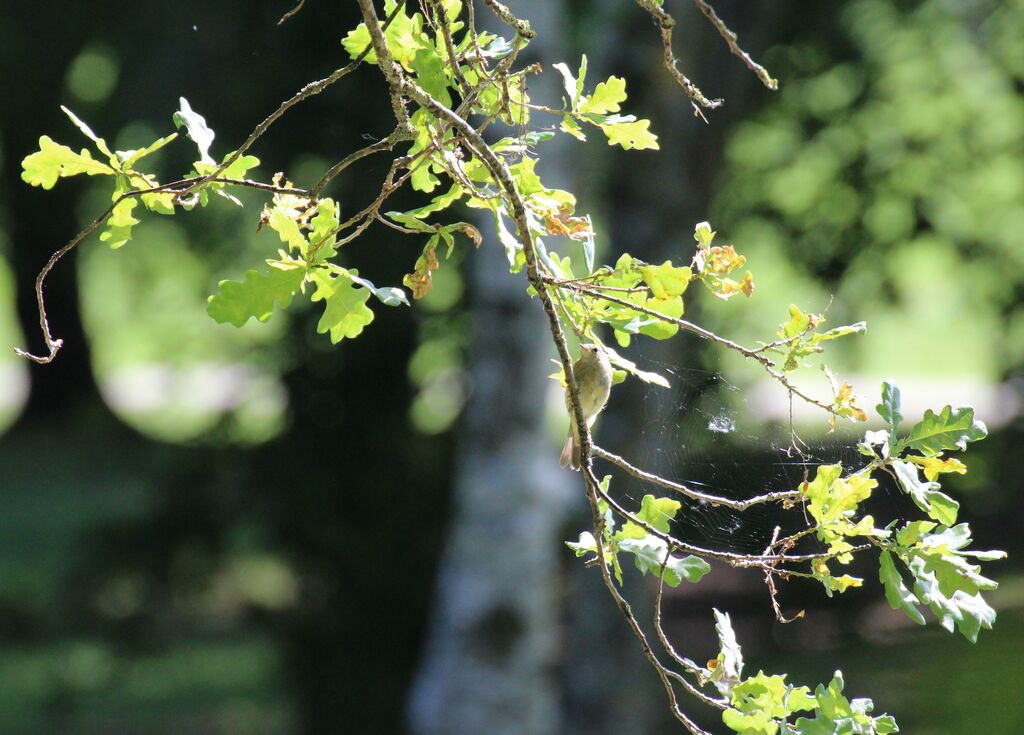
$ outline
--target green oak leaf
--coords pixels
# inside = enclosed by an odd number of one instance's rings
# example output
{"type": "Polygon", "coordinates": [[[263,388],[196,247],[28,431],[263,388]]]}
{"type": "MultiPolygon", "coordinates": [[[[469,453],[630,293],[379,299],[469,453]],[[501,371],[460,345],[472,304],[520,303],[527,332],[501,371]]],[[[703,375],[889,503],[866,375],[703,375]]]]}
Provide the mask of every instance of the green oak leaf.
{"type": "Polygon", "coordinates": [[[814,720],[802,717],[796,720],[794,732],[800,735],[888,735],[899,732],[895,720],[890,716],[871,717],[874,705],[870,699],[862,698],[850,701],[843,695],[844,681],[841,672],[836,671],[832,680],[827,687],[819,684],[815,690],[816,710],[814,720]]]}
{"type": "Polygon", "coordinates": [[[160,214],[166,215],[170,215],[174,214],[174,194],[171,192],[159,192],[150,194],[141,194],[139,198],[147,210],[160,214]]]}
{"type": "MultiPolygon", "coordinates": [[[[337,237],[337,230],[339,223],[339,218],[335,202],[330,198],[322,198],[317,205],[317,213],[310,222],[312,229],[308,237],[308,241],[311,248],[316,248],[315,262],[321,262],[336,255],[335,245],[337,237]]],[[[291,228],[288,228],[289,237],[292,237],[291,228]]]]}
{"type": "Polygon", "coordinates": [[[505,251],[506,257],[509,263],[511,273],[519,273],[525,264],[525,256],[522,249],[522,245],[517,238],[509,229],[505,223],[504,218],[499,211],[495,211],[495,224],[497,236],[505,251]]]}
{"type": "Polygon", "coordinates": [[[412,171],[410,182],[414,190],[430,193],[440,184],[440,180],[431,172],[431,157],[427,155],[417,155],[433,144],[431,125],[432,118],[429,112],[423,109],[415,111],[409,119],[416,132],[416,137],[408,152],[410,157],[414,157],[409,165],[412,171]]]}
{"type": "MultiPolygon", "coordinates": [[[[620,346],[626,347],[629,343],[629,335],[640,333],[658,340],[669,339],[678,332],[678,325],[664,321],[654,316],[633,310],[620,304],[607,302],[597,316],[599,320],[612,326],[620,346]]],[[[644,293],[629,293],[624,300],[671,318],[680,318],[684,312],[684,304],[681,296],[662,300],[650,298],[644,293]]]]}
{"type": "Polygon", "coordinates": [[[642,370],[632,361],[624,357],[611,348],[601,343],[602,350],[608,355],[610,363],[622,369],[623,379],[627,373],[632,375],[647,383],[666,388],[671,388],[669,381],[663,376],[654,372],[642,370]]]}
{"type": "Polygon", "coordinates": [[[839,463],[832,465],[821,465],[817,468],[815,477],[812,481],[803,483],[800,487],[801,492],[809,499],[809,511],[819,522],[829,519],[834,515],[850,509],[849,504],[840,504],[833,513],[831,509],[833,504],[830,490],[833,484],[842,474],[843,468],[839,463]]]}
{"type": "Polygon", "coordinates": [[[899,425],[903,419],[901,411],[901,397],[899,387],[892,381],[883,381],[882,388],[882,401],[876,406],[876,410],[879,415],[890,427],[891,436],[895,438],[899,425]]]}
{"type": "Polygon", "coordinates": [[[656,150],[660,148],[657,140],[657,136],[649,131],[650,120],[636,120],[631,116],[613,116],[598,124],[607,137],[609,145],[620,145],[624,150],[637,149],[649,149],[656,150]]]}
{"type": "Polygon", "coordinates": [[[545,187],[535,172],[536,163],[536,159],[524,157],[521,161],[509,167],[509,170],[520,192],[523,196],[527,196],[545,191],[545,187]]]}
{"type": "Polygon", "coordinates": [[[711,229],[710,224],[706,221],[695,224],[694,239],[697,241],[699,250],[708,250],[714,238],[717,233],[711,229]]]}
{"type": "Polygon", "coordinates": [[[579,106],[580,113],[588,113],[604,114],[620,112],[620,103],[626,100],[625,82],[623,78],[612,76],[607,81],[599,83],[590,97],[579,106]]]}
{"type": "Polygon", "coordinates": [[[353,338],[359,335],[374,318],[373,312],[365,305],[371,294],[369,289],[354,286],[348,277],[340,276],[332,277],[326,269],[315,269],[310,276],[317,287],[310,300],[325,302],[325,311],[318,323],[317,332],[322,333],[329,332],[332,343],[336,343],[346,338],[353,338]]]}
{"type": "MultiPolygon", "coordinates": [[[[670,338],[678,332],[678,325],[663,321],[657,318],[638,313],[638,316],[627,325],[627,332],[632,325],[637,325],[640,333],[658,340],[662,340],[670,338]]],[[[670,318],[681,318],[685,310],[683,301],[681,297],[670,298],[663,300],[655,300],[646,299],[643,294],[629,294],[628,300],[670,318]]]]}
{"type": "Polygon", "coordinates": [[[302,286],[306,273],[304,264],[291,262],[270,262],[268,271],[248,270],[242,282],[223,280],[218,283],[219,293],[209,296],[207,312],[217,323],[229,323],[236,327],[241,327],[252,317],[263,323],[271,318],[275,303],[283,309],[288,307],[295,293],[302,286]]]}
{"type": "Polygon", "coordinates": [[[880,562],[879,578],[884,586],[886,599],[892,609],[901,609],[911,619],[919,625],[924,625],[926,621],[917,606],[920,602],[916,596],[906,586],[893,560],[892,554],[888,551],[881,551],[880,562]]]}
{"type": "Polygon", "coordinates": [[[779,731],[779,724],[765,712],[757,711],[746,713],[731,708],[723,711],[722,716],[723,723],[729,728],[742,735],[777,735],[779,731]]]}
{"type": "Polygon", "coordinates": [[[892,465],[900,486],[913,500],[919,508],[927,513],[929,517],[946,526],[952,526],[956,521],[959,505],[957,501],[939,491],[940,483],[921,480],[918,467],[910,462],[894,461],[892,465]]]}
{"type": "Polygon", "coordinates": [[[920,452],[923,456],[933,456],[947,450],[957,449],[965,451],[967,443],[984,439],[987,435],[987,429],[984,423],[974,418],[974,409],[969,407],[953,408],[947,404],[938,415],[930,409],[926,410],[923,419],[911,429],[907,437],[900,441],[899,450],[910,449],[920,452]]]}
{"type": "Polygon", "coordinates": [[[791,339],[807,331],[811,325],[812,319],[816,320],[820,318],[816,315],[802,312],[800,308],[792,304],[789,307],[790,319],[783,325],[781,325],[781,336],[787,339],[791,339]]]}
{"type": "Polygon", "coordinates": [[[741,679],[744,663],[741,648],[734,633],[729,615],[713,609],[714,616],[716,622],[715,627],[720,646],[720,651],[717,657],[709,663],[710,679],[722,694],[728,696],[741,679]]]}
{"type": "Polygon", "coordinates": [[[84,173],[88,175],[111,175],[116,172],[109,166],[92,158],[91,153],[85,148],[78,154],[68,147],[57,143],[45,135],[39,138],[39,151],[26,156],[22,161],[22,180],[33,186],[40,186],[44,189],[52,189],[59,178],[73,176],[84,173]]]}
{"type": "Polygon", "coordinates": [[[115,154],[125,169],[131,169],[142,159],[158,151],[178,137],[176,132],[160,138],[153,143],[140,149],[124,151],[116,151],[115,154]]]}
{"type": "Polygon", "coordinates": [[[210,129],[202,116],[192,110],[186,98],[179,97],[180,109],[174,113],[172,118],[175,126],[179,128],[184,127],[189,138],[196,143],[202,162],[207,163],[215,163],[210,155],[209,150],[215,136],[215,132],[210,129]]]}
{"type": "MultiPolygon", "coordinates": [[[[101,233],[99,239],[107,243],[113,249],[119,248],[131,239],[133,226],[140,222],[131,214],[138,202],[133,196],[121,201],[116,205],[107,221],[105,230],[101,233]]],[[[120,196],[117,189],[114,196],[120,196]]]]}
{"type": "MultiPolygon", "coordinates": [[[[411,60],[421,48],[431,48],[432,44],[422,30],[423,18],[420,13],[415,13],[410,17],[403,8],[394,18],[384,32],[391,53],[394,59],[403,65],[407,71],[412,71],[411,60]]],[[[373,50],[369,30],[361,22],[356,29],[348,33],[342,40],[342,45],[354,60],[369,47],[370,51],[364,58],[369,64],[377,64],[378,60],[373,50]]],[[[384,15],[389,16],[397,5],[396,0],[387,0],[384,4],[384,15]]]]}
{"type": "Polygon", "coordinates": [[[581,141],[586,141],[586,135],[580,126],[572,116],[568,114],[563,116],[560,125],[560,129],[581,141]]]}
{"type": "Polygon", "coordinates": [[[692,277],[692,271],[687,267],[674,267],[670,261],[666,261],[661,265],[656,266],[652,265],[643,266],[639,269],[645,284],[650,288],[655,299],[663,300],[679,296],[685,292],[692,277]]]}
{"type": "Polygon", "coordinates": [[[441,57],[435,49],[428,47],[417,50],[411,61],[411,65],[421,87],[432,97],[446,106],[451,106],[451,97],[448,90],[449,81],[445,69],[445,64],[441,57]]]}
{"type": "Polygon", "coordinates": [[[1005,553],[1000,551],[967,552],[965,548],[970,542],[970,530],[966,523],[949,528],[939,526],[936,533],[927,533],[927,525],[919,527],[912,535],[907,528],[897,534],[897,541],[914,540],[913,546],[894,550],[904,560],[914,580],[914,592],[919,601],[929,606],[943,628],[951,632],[956,628],[974,643],[981,628],[992,628],[997,614],[982,597],[981,591],[995,589],[999,584],[980,573],[980,566],[970,561],[971,557],[980,560],[992,560],[1005,557],[1005,553]]]}
{"type": "Polygon", "coordinates": [[[564,89],[566,94],[566,100],[569,105],[569,109],[576,110],[577,105],[582,89],[585,78],[587,63],[585,54],[581,60],[580,76],[577,78],[565,63],[556,63],[551,66],[562,76],[564,89]]]}
{"type": "Polygon", "coordinates": [[[937,524],[931,521],[913,521],[907,523],[904,528],[900,529],[896,535],[896,542],[901,546],[910,546],[914,545],[923,537],[936,528],[937,524]]]}
{"type": "MultiPolygon", "coordinates": [[[[435,196],[428,204],[404,213],[392,212],[385,213],[391,218],[404,223],[411,219],[421,220],[437,212],[445,209],[462,198],[466,191],[460,184],[453,184],[448,191],[435,196]],[[400,220],[396,215],[400,215],[406,218],[400,220]]],[[[430,227],[424,232],[432,232],[434,228],[430,227]]]]}
{"type": "Polygon", "coordinates": [[[741,733],[754,732],[778,733],[778,725],[775,720],[788,718],[794,712],[811,710],[815,709],[816,701],[806,686],[797,687],[787,684],[785,675],[767,675],[761,672],[754,676],[750,677],[732,687],[729,696],[733,709],[723,712],[723,722],[731,728],[741,733]]]}
{"type": "Polygon", "coordinates": [[[577,542],[566,541],[565,544],[574,551],[577,557],[582,557],[588,554],[597,554],[597,543],[595,538],[591,532],[585,531],[580,534],[577,542]]]}
{"type": "Polygon", "coordinates": [[[281,241],[288,244],[289,248],[304,256],[306,255],[308,244],[299,227],[298,223],[283,210],[276,208],[264,210],[267,224],[279,235],[281,241]]]}
{"type": "Polygon", "coordinates": [[[851,325],[836,327],[821,333],[812,334],[807,341],[808,347],[815,347],[822,342],[833,340],[851,334],[864,334],[867,330],[867,323],[862,321],[851,325]]]}
{"type": "Polygon", "coordinates": [[[368,29],[365,24],[360,23],[355,29],[347,33],[342,39],[341,44],[353,60],[364,51],[369,48],[368,52],[364,58],[367,63],[373,64],[377,64],[377,58],[375,53],[372,48],[372,39],[368,29]]]}
{"type": "MultiPolygon", "coordinates": [[[[260,164],[260,160],[256,157],[251,155],[241,155],[230,164],[221,174],[222,177],[229,178],[242,179],[246,178],[248,171],[256,167],[260,164]]],[[[221,163],[228,160],[235,154],[232,152],[225,156],[221,163]]]]}
{"type": "Polygon", "coordinates": [[[667,542],[648,533],[641,538],[624,538],[617,542],[617,551],[633,554],[636,568],[644,574],[649,572],[656,577],[661,577],[664,568],[664,582],[672,587],[678,586],[684,578],[691,583],[699,582],[711,569],[707,562],[693,555],[680,558],[669,554],[667,542]]]}
{"type": "Polygon", "coordinates": [[[638,519],[646,523],[661,532],[668,533],[670,529],[670,522],[681,507],[681,503],[670,498],[658,497],[648,494],[643,497],[640,511],[636,514],[638,519]]]}
{"type": "MultiPolygon", "coordinates": [[[[644,496],[641,505],[641,509],[635,515],[638,520],[663,533],[668,533],[671,521],[681,506],[680,502],[667,498],[658,498],[649,494],[644,496]]],[[[632,521],[626,521],[621,530],[616,533],[615,540],[630,539],[643,539],[649,535],[643,527],[632,521]]]]}
{"type": "Polygon", "coordinates": [[[879,456],[883,459],[888,459],[890,455],[890,431],[884,430],[873,431],[871,430],[866,431],[862,442],[858,443],[857,447],[861,454],[873,458],[879,456]],[[875,447],[878,447],[878,455],[876,455],[875,447]]]}
{"type": "Polygon", "coordinates": [[[101,153],[107,156],[113,166],[118,162],[117,157],[112,153],[104,139],[97,136],[86,123],[76,116],[71,110],[64,106],[60,108],[72,122],[88,138],[93,142],[101,153]]]}
{"type": "Polygon", "coordinates": [[[976,642],[981,628],[991,629],[996,619],[996,612],[987,603],[979,592],[969,593],[961,589],[949,589],[951,580],[955,583],[955,570],[944,569],[941,579],[937,569],[945,560],[938,561],[917,556],[910,560],[909,565],[915,580],[914,587],[917,596],[930,607],[938,619],[941,626],[950,632],[954,632],[954,625],[971,643],[976,642]]]}

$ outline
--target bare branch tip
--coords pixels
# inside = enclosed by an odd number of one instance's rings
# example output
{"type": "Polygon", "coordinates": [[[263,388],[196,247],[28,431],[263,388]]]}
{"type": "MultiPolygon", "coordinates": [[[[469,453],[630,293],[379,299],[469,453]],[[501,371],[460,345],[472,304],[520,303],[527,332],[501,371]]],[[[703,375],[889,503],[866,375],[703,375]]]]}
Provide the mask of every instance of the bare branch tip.
{"type": "Polygon", "coordinates": [[[301,10],[306,0],[299,0],[298,4],[290,10],[288,11],[278,20],[276,25],[280,26],[282,25],[301,10]]]}
{"type": "Polygon", "coordinates": [[[37,363],[38,364],[48,364],[52,362],[63,345],[63,339],[57,339],[50,343],[50,350],[49,354],[44,356],[36,355],[26,350],[19,348],[13,348],[13,351],[19,356],[37,363]]]}

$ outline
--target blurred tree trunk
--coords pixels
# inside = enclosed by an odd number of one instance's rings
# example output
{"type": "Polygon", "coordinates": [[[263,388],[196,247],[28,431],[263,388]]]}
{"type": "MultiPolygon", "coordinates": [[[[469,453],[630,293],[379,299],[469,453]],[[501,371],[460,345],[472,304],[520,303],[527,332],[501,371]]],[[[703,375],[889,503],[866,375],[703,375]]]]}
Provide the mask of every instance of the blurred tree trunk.
{"type": "MultiPolygon", "coordinates": [[[[508,277],[505,260],[497,250],[482,250],[471,259],[476,334],[471,367],[472,395],[462,429],[457,462],[454,518],[439,575],[433,625],[409,710],[412,731],[419,735],[586,733],[592,735],[650,732],[664,717],[660,690],[595,571],[575,564],[570,575],[559,574],[562,527],[583,528],[589,519],[577,477],[556,471],[556,449],[547,438],[543,414],[551,343],[541,309],[526,299],[523,280],[508,277]],[[569,605],[560,604],[563,587],[569,605]]],[[[588,87],[612,73],[635,79],[631,101],[661,121],[665,151],[640,166],[616,167],[617,156],[593,143],[590,151],[564,151],[564,136],[546,144],[541,177],[548,185],[563,186],[594,203],[604,199],[605,238],[646,258],[688,247],[693,223],[706,218],[707,185],[720,159],[720,131],[694,118],[689,104],[662,68],[658,35],[643,12],[613,0],[599,0],[573,18],[566,18],[564,1],[513,5],[539,32],[527,50],[546,65],[591,53],[588,87]],[[569,37],[586,38],[586,49],[568,49],[569,37]],[[662,208],[665,222],[652,217],[652,203],[672,204],[662,208]]],[[[676,42],[695,77],[736,103],[751,86],[743,84],[743,69],[695,10],[681,13],[676,42]]],[[[615,400],[602,429],[611,440],[638,432],[635,410],[613,415],[615,400]]],[[[558,75],[546,74],[530,82],[532,97],[559,100],[558,75]]],[[[652,605],[646,584],[629,590],[641,619],[652,605]]],[[[648,350],[662,360],[678,359],[677,348],[648,350]]]]}
{"type": "MultiPolygon", "coordinates": [[[[433,623],[410,705],[410,729],[419,735],[486,733],[490,735],[547,735],[561,731],[561,698],[557,672],[560,620],[559,561],[565,549],[558,540],[572,495],[573,477],[557,468],[557,448],[549,437],[545,405],[551,384],[551,344],[543,311],[527,297],[525,279],[509,276],[507,262],[499,247],[484,247],[470,259],[470,278],[475,331],[470,368],[471,396],[461,428],[456,463],[454,513],[446,549],[440,565],[433,623]]],[[[547,65],[557,60],[562,42],[562,2],[531,3],[524,11],[539,34],[527,52],[547,65]]],[[[550,185],[570,187],[565,166],[560,164],[562,142],[546,144],[543,177],[550,185]]],[[[555,75],[530,81],[531,96],[558,97],[555,75]]]]}

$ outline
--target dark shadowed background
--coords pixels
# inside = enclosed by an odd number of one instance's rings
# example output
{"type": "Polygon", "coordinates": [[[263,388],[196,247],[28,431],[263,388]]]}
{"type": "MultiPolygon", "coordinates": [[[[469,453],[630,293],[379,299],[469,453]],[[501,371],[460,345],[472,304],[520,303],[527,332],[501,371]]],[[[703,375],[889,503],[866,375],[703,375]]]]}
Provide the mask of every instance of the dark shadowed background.
{"type": "MultiPolygon", "coordinates": [[[[674,733],[654,677],[596,579],[562,544],[587,526],[580,481],[554,464],[564,423],[539,308],[504,271],[494,238],[440,268],[434,294],[411,309],[379,309],[363,336],[336,346],[314,331],[319,311],[298,305],[264,325],[219,326],[205,315],[206,297],[222,278],[238,278],[278,248],[274,234],[255,232],[261,198],[169,218],[146,215],[133,241],[115,253],[93,236],[53,273],[47,291],[51,327],[66,345],[53,365],[36,366],[13,356],[12,346],[42,350],[31,283],[46,258],[107,204],[88,180],[63,180],[49,193],[22,183],[19,165],[44,133],[77,149],[87,144],[59,109],[64,103],[119,149],[136,148],[172,131],[171,115],[183,95],[216,132],[215,156],[227,154],[284,98],[348,61],[338,40],[358,22],[356,4],[313,1],[281,28],[276,25],[288,2],[5,3],[0,11],[0,718],[0,735],[115,733],[674,733]],[[484,615],[466,613],[482,588],[484,615]]],[[[762,89],[691,5],[676,1],[678,54],[688,75],[727,105],[700,121],[662,68],[656,28],[627,0],[536,0],[512,5],[542,33],[532,57],[546,66],[532,93],[558,103],[553,62],[590,56],[591,84],[612,74],[628,78],[631,110],[651,120],[663,150],[625,153],[598,140],[554,144],[538,169],[546,181],[574,190],[597,224],[605,257],[626,250],[650,262],[690,260],[693,224],[706,219],[746,257],[759,287],[752,300],[718,303],[709,294],[688,295],[688,316],[742,342],[769,338],[793,302],[838,324],[866,319],[869,333],[838,347],[830,362],[875,404],[881,379],[896,376],[912,414],[948,402],[974,405],[992,433],[965,457],[971,472],[947,481],[980,547],[1008,549],[1010,560],[993,565],[999,623],[974,646],[933,626],[918,628],[887,608],[873,568],[860,569],[866,586],[832,599],[796,582],[781,589],[783,608],[807,617],[787,627],[774,622],[761,579],[717,566],[700,586],[678,589],[666,601],[667,627],[682,649],[699,661],[715,654],[711,606],[731,612],[752,673],[761,668],[813,686],[841,666],[851,695],[870,696],[913,734],[1024,733],[1024,579],[1021,575],[1024,343],[1024,1],[977,0],[717,3],[719,12],[781,83],[778,94],[762,89]]],[[[597,431],[603,442],[664,472],[736,491],[795,487],[803,469],[780,462],[789,405],[737,360],[682,335],[671,343],[634,347],[631,357],[670,374],[672,390],[622,385],[597,431]]],[[[282,118],[255,146],[262,180],[279,171],[306,187],[343,154],[391,132],[391,111],[377,71],[366,67],[282,118]]],[[[422,244],[380,228],[352,246],[349,261],[379,284],[399,284],[422,244]]],[[[706,542],[754,544],[776,520],[768,515],[740,519],[688,508],[679,531],[706,542]]],[[[350,213],[362,207],[388,168],[386,158],[370,158],[335,181],[329,192],[350,213]]],[[[815,457],[834,458],[840,444],[817,416],[794,417],[815,457]]],[[[168,180],[191,165],[195,148],[181,140],[161,154],[159,172],[168,180]]],[[[634,574],[625,587],[644,611],[653,588],[634,574]]],[[[902,500],[883,487],[879,514],[899,510],[902,500]]],[[[807,370],[807,385],[826,390],[818,372],[807,370]]],[[[395,210],[421,202],[403,192],[395,210]]]]}

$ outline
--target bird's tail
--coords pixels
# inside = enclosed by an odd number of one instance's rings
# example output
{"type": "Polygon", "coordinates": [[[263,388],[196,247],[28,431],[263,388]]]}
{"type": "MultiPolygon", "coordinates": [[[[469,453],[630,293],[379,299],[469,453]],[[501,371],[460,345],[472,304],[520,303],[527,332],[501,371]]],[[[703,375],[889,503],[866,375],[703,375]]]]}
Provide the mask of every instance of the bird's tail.
{"type": "Polygon", "coordinates": [[[581,462],[581,455],[578,443],[575,439],[574,432],[570,431],[559,460],[561,468],[568,466],[575,470],[579,470],[581,462]]]}

